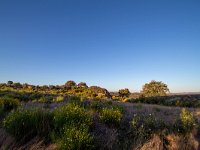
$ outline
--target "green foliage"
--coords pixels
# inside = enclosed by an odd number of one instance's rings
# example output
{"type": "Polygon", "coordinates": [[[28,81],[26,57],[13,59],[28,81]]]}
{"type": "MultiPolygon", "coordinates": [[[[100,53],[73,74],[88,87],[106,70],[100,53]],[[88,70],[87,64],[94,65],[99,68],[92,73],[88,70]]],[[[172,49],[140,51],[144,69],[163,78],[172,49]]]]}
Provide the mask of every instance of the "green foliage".
{"type": "Polygon", "coordinates": [[[161,82],[155,81],[154,80],[149,83],[146,83],[143,87],[142,92],[142,96],[147,97],[151,97],[162,96],[166,96],[167,92],[169,92],[169,90],[167,86],[167,85],[160,81],[161,82]]]}
{"type": "Polygon", "coordinates": [[[92,103],[91,101],[90,106],[91,109],[99,111],[106,107],[104,104],[104,103],[97,101],[93,102],[92,103]]]}
{"type": "Polygon", "coordinates": [[[106,124],[110,126],[110,125],[114,125],[115,126],[119,125],[120,121],[121,121],[122,117],[123,116],[121,111],[119,109],[107,108],[103,108],[99,115],[101,121],[102,121],[106,124]]]}
{"type": "Polygon", "coordinates": [[[23,109],[19,109],[16,111],[11,112],[5,119],[4,118],[3,124],[8,133],[12,134],[16,139],[21,141],[28,140],[37,135],[43,136],[47,136],[52,126],[52,119],[53,121],[52,115],[49,111],[41,109],[33,109],[29,110],[23,109]]]}
{"type": "Polygon", "coordinates": [[[81,105],[81,98],[77,96],[70,96],[68,100],[68,103],[79,105],[81,105]]]}
{"type": "Polygon", "coordinates": [[[88,126],[87,126],[83,124],[79,126],[65,126],[64,129],[63,133],[60,139],[56,140],[58,141],[56,142],[59,148],[59,149],[66,150],[78,150],[87,149],[89,150],[94,149],[94,140],[93,136],[89,133],[88,126]]]}
{"type": "Polygon", "coordinates": [[[120,91],[118,92],[120,97],[124,97],[122,98],[126,97],[129,97],[130,93],[131,94],[129,90],[130,89],[125,88],[125,89],[118,90],[120,91]]]}
{"type": "Polygon", "coordinates": [[[194,127],[195,123],[195,121],[191,112],[185,108],[184,108],[180,110],[182,111],[181,112],[180,117],[183,124],[185,128],[190,129],[192,129],[194,127]]]}
{"type": "Polygon", "coordinates": [[[74,81],[70,80],[71,81],[67,81],[65,84],[65,86],[70,88],[76,86],[76,83],[74,81]]]}
{"type": "Polygon", "coordinates": [[[92,124],[92,118],[91,114],[86,111],[85,109],[78,105],[73,104],[69,104],[65,106],[64,106],[61,108],[54,111],[54,124],[56,131],[60,132],[64,132],[62,130],[65,125],[74,125],[79,126],[83,124],[90,125],[92,124]]]}
{"type": "Polygon", "coordinates": [[[175,125],[175,129],[180,133],[185,133],[183,134],[188,133],[189,133],[193,130],[196,125],[196,122],[191,112],[188,110],[184,108],[182,110],[181,108],[180,118],[175,125]]]}
{"type": "Polygon", "coordinates": [[[41,97],[40,98],[38,101],[38,102],[45,103],[51,102],[53,99],[53,97],[51,96],[46,96],[44,95],[41,97]]]}
{"type": "Polygon", "coordinates": [[[8,85],[12,85],[13,83],[13,81],[8,81],[7,83],[8,85]]]}
{"type": "Polygon", "coordinates": [[[76,86],[81,87],[88,88],[87,84],[85,82],[81,82],[76,86]]]}
{"type": "Polygon", "coordinates": [[[199,108],[200,106],[200,100],[198,99],[192,98],[188,96],[178,96],[175,98],[172,97],[174,96],[163,96],[161,97],[141,97],[136,99],[132,99],[128,101],[134,103],[142,103],[153,104],[169,106],[188,107],[199,108]]]}
{"type": "Polygon", "coordinates": [[[108,105],[112,105],[113,103],[113,101],[111,100],[105,100],[105,103],[108,105]]]}
{"type": "Polygon", "coordinates": [[[61,108],[54,111],[54,125],[55,129],[54,134],[55,140],[60,150],[61,149],[77,150],[86,149],[91,149],[94,147],[93,142],[93,138],[89,132],[89,128],[92,123],[92,117],[90,113],[85,109],[79,105],[77,105],[74,103],[69,103],[68,105],[64,106],[61,108]]]}
{"type": "Polygon", "coordinates": [[[20,103],[18,99],[15,99],[7,97],[2,97],[4,98],[0,98],[0,107],[2,110],[3,111],[9,111],[13,109],[16,109],[19,105],[20,107],[20,103]]]}
{"type": "MultiPolygon", "coordinates": [[[[96,99],[98,100],[110,98],[110,93],[105,89],[100,87],[94,86],[88,87],[86,83],[82,82],[77,85],[76,84],[74,81],[69,81],[63,86],[64,85],[58,86],[60,85],[55,86],[51,85],[49,86],[45,85],[41,86],[37,86],[26,84],[15,83],[5,84],[0,84],[0,92],[4,92],[4,93],[8,94],[13,97],[17,98],[21,101],[34,101],[45,102],[49,102],[49,96],[50,98],[51,96],[50,101],[55,100],[55,97],[60,96],[77,96],[82,98],[83,99],[96,99]],[[48,96],[48,99],[45,98],[47,98],[48,96]]],[[[1,93],[0,94],[1,97],[1,93]]]]}
{"type": "Polygon", "coordinates": [[[139,115],[135,114],[131,122],[132,134],[133,142],[136,143],[141,143],[149,139],[154,133],[159,132],[160,132],[166,127],[161,120],[157,120],[152,114],[146,115],[139,115]]]}
{"type": "Polygon", "coordinates": [[[64,97],[62,96],[57,96],[54,101],[57,102],[63,102],[64,101],[64,97]]]}

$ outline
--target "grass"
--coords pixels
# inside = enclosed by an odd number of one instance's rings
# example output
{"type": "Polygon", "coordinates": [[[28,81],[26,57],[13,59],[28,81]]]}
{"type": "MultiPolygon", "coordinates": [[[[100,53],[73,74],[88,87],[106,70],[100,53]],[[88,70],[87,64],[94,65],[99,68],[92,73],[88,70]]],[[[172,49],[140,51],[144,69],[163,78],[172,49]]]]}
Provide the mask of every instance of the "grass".
{"type": "Polygon", "coordinates": [[[99,115],[100,120],[106,124],[110,126],[112,125],[115,126],[119,125],[120,121],[121,121],[122,117],[123,116],[121,111],[119,109],[107,108],[103,108],[99,115]]]}
{"type": "Polygon", "coordinates": [[[18,99],[14,99],[9,97],[2,97],[4,98],[0,98],[0,107],[2,111],[12,111],[10,110],[15,109],[20,106],[20,103],[18,99]]]}
{"type": "Polygon", "coordinates": [[[142,97],[134,99],[131,99],[127,100],[128,102],[137,103],[155,104],[159,105],[170,106],[183,107],[187,107],[200,108],[200,99],[198,98],[196,99],[191,97],[191,98],[186,97],[188,96],[180,96],[178,97],[177,95],[176,99],[171,98],[173,97],[168,96],[164,96],[162,97],[142,97]]]}
{"type": "Polygon", "coordinates": [[[77,126],[70,126],[68,125],[64,126],[64,130],[61,136],[56,142],[58,146],[59,149],[68,150],[78,150],[87,149],[89,150],[94,149],[94,140],[93,136],[89,133],[89,129],[87,125],[81,124],[83,125],[77,126]]]}
{"type": "Polygon", "coordinates": [[[58,109],[53,112],[54,114],[54,119],[53,117],[54,124],[56,131],[62,132],[63,127],[67,124],[70,125],[74,125],[78,126],[83,124],[90,125],[92,124],[92,117],[90,113],[86,110],[80,106],[71,103],[67,105],[62,107],[63,108],[58,109]]]}
{"type": "MultiPolygon", "coordinates": [[[[152,114],[145,114],[141,113],[145,106],[138,104],[135,108],[131,106],[126,108],[118,103],[107,101],[97,101],[93,102],[83,101],[75,97],[71,97],[67,104],[54,110],[44,109],[29,109],[19,108],[10,112],[5,118],[3,122],[3,125],[7,132],[14,136],[17,141],[24,142],[28,141],[36,136],[43,137],[41,138],[46,139],[51,143],[55,143],[58,149],[80,150],[83,149],[131,149],[140,145],[142,145],[149,140],[156,134],[161,137],[165,137],[170,134],[177,134],[186,137],[196,128],[196,121],[191,112],[186,109],[182,109],[179,116],[177,116],[175,122],[167,122],[158,118],[152,114]],[[135,109],[133,114],[131,111],[135,109]],[[139,111],[140,113],[134,113],[139,111]]],[[[164,110],[160,111],[157,106],[156,108],[151,110],[161,114],[164,110]]]]}
{"type": "Polygon", "coordinates": [[[23,109],[19,109],[16,111],[11,112],[5,119],[4,118],[3,124],[8,133],[12,134],[18,141],[26,141],[32,138],[37,135],[38,136],[48,137],[48,135],[52,127],[52,113],[46,110],[40,109],[29,109],[31,110],[23,109]]]}

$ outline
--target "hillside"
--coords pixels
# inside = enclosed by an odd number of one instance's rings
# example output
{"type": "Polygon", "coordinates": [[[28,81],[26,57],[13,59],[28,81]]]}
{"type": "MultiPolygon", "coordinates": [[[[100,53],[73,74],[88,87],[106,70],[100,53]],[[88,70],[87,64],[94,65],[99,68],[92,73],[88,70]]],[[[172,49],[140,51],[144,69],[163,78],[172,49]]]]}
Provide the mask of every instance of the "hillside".
{"type": "Polygon", "coordinates": [[[102,149],[119,150],[123,149],[138,150],[147,150],[149,149],[162,150],[166,149],[171,150],[195,150],[199,149],[199,135],[200,131],[199,122],[200,120],[199,95],[176,95],[156,97],[140,97],[138,92],[136,97],[132,98],[133,94],[128,97],[122,97],[117,93],[109,93],[105,88],[101,88],[97,86],[88,87],[84,82],[77,85],[69,81],[68,84],[57,86],[40,86],[16,84],[1,84],[0,89],[0,149],[45,149],[49,150],[60,149],[80,150],[85,149],[102,149]]]}

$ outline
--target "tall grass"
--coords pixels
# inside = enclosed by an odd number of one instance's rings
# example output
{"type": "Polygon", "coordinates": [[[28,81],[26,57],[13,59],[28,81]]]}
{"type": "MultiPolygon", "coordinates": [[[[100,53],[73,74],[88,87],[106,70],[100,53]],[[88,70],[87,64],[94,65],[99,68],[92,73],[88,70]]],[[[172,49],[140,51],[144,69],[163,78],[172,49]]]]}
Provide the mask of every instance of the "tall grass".
{"type": "Polygon", "coordinates": [[[5,119],[4,118],[3,124],[8,133],[12,134],[18,141],[24,141],[28,140],[37,135],[38,136],[42,136],[47,137],[51,130],[52,126],[52,113],[46,110],[40,109],[33,109],[29,110],[23,109],[19,109],[16,111],[11,112],[5,119]]]}

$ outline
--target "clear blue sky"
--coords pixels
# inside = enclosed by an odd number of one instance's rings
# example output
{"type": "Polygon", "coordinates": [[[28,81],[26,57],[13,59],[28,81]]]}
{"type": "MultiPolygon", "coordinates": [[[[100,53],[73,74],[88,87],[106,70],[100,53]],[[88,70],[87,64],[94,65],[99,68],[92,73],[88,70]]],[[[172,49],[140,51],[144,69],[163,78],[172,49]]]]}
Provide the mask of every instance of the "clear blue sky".
{"type": "Polygon", "coordinates": [[[132,91],[140,91],[143,84],[153,79],[167,83],[172,92],[195,92],[200,91],[200,0],[128,0],[124,1],[120,0],[58,0],[0,0],[0,82],[6,82],[10,80],[17,82],[36,84],[63,84],[68,80],[73,80],[77,82],[83,81],[90,85],[98,85],[106,88],[112,92],[121,88],[128,88],[132,91]]]}

